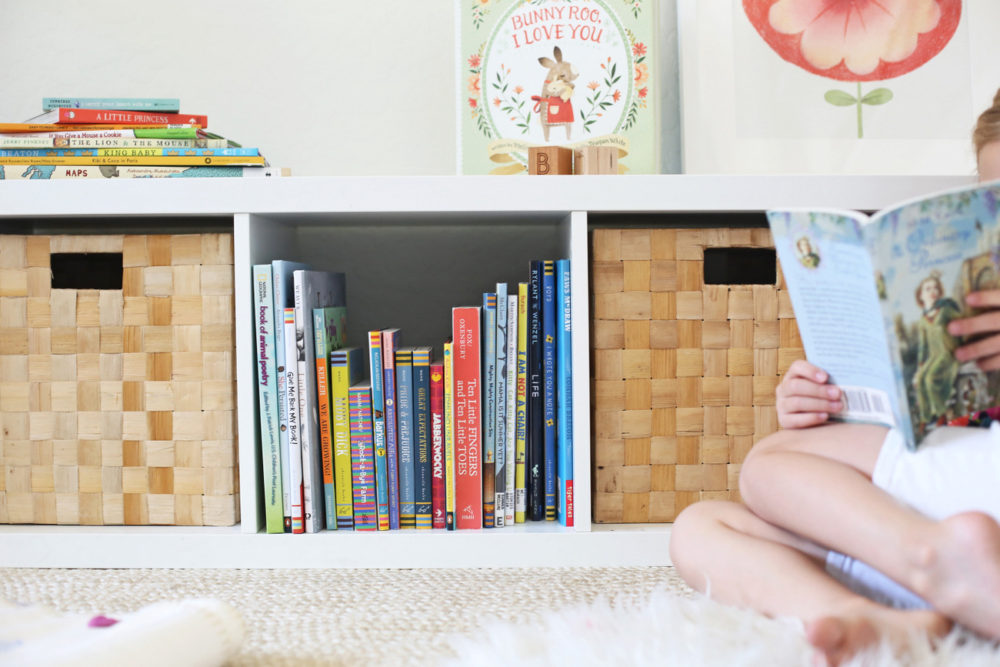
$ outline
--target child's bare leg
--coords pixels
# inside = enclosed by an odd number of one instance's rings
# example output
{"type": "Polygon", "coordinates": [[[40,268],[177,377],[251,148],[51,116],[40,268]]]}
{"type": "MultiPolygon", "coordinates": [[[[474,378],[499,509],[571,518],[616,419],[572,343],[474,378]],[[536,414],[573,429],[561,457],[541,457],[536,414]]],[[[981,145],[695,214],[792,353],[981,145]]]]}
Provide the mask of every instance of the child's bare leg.
{"type": "Polygon", "coordinates": [[[770,616],[794,616],[806,622],[808,639],[831,664],[837,664],[862,649],[883,638],[902,646],[911,633],[917,632],[940,636],[947,632],[950,624],[943,615],[929,611],[903,611],[887,608],[850,591],[826,573],[819,560],[824,550],[809,542],[765,522],[737,503],[705,501],[691,506],[683,511],[673,526],[670,546],[673,563],[689,585],[721,602],[752,608],[770,616]]]}
{"type": "Polygon", "coordinates": [[[858,424],[833,424],[809,429],[782,431],[762,440],[745,460],[741,475],[741,492],[751,511],[764,520],[869,563],[930,602],[937,609],[969,627],[992,638],[1000,638],[1000,526],[986,515],[975,513],[958,515],[942,521],[932,520],[902,504],[871,483],[870,478],[886,429],[858,424]]]}

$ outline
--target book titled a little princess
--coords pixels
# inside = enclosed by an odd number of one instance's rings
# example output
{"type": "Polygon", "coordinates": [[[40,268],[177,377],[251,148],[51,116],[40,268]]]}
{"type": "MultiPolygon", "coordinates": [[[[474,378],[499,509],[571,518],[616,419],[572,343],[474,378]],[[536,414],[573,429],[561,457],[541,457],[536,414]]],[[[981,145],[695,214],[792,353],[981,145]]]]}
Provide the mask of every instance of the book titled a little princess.
{"type": "Polygon", "coordinates": [[[618,149],[619,172],[640,174],[659,172],[655,41],[657,2],[598,0],[493,0],[489,2],[456,2],[459,50],[456,100],[459,118],[459,173],[508,175],[526,173],[528,149],[533,146],[555,144],[567,147],[610,146],[618,149]]]}
{"type": "Polygon", "coordinates": [[[830,382],[843,388],[845,409],[834,418],[898,426],[909,448],[915,449],[927,434],[944,423],[998,404],[1000,373],[982,371],[974,361],[957,361],[954,350],[971,341],[949,334],[948,325],[952,320],[978,314],[965,303],[970,292],[1000,288],[1000,181],[989,184],[959,188],[904,202],[869,216],[852,211],[787,209],[768,211],[768,219],[805,350],[809,361],[830,373],[830,382]]]}

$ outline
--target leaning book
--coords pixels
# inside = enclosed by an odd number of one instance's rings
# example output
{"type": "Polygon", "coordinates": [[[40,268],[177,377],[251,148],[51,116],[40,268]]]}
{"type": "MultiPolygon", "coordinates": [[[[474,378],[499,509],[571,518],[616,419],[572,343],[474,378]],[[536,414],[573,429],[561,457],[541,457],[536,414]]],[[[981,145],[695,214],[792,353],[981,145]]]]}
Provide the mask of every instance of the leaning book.
{"type": "Polygon", "coordinates": [[[1000,395],[1000,373],[983,371],[973,362],[958,362],[953,351],[971,341],[949,334],[948,325],[952,320],[975,315],[964,299],[970,292],[1000,288],[1000,182],[946,191],[895,205],[870,216],[851,211],[823,210],[774,210],[767,212],[775,245],[808,361],[824,369],[843,391],[845,408],[833,418],[899,427],[909,448],[914,450],[930,430],[996,404],[1000,395]]]}
{"type": "Polygon", "coordinates": [[[456,100],[459,119],[459,173],[509,175],[527,173],[528,149],[533,146],[555,144],[567,147],[608,146],[618,150],[619,172],[635,174],[659,173],[658,62],[654,52],[658,3],[649,1],[591,0],[584,2],[565,0],[496,0],[456,2],[458,51],[456,100]]]}

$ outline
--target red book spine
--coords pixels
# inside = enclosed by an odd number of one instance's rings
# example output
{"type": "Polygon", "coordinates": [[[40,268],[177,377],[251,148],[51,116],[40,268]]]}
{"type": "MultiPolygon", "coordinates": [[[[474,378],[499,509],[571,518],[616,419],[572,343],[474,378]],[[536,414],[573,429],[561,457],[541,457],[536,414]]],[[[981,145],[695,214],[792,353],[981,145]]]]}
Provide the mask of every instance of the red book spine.
{"type": "Polygon", "coordinates": [[[57,123],[88,124],[134,124],[138,125],[159,124],[188,124],[199,125],[203,128],[207,127],[207,115],[132,111],[93,109],[59,108],[57,123]]]}
{"type": "Polygon", "coordinates": [[[444,370],[444,362],[435,362],[430,365],[430,399],[431,421],[432,517],[432,529],[446,529],[445,504],[444,437],[444,386],[443,382],[444,370]]]}
{"type": "Polygon", "coordinates": [[[482,459],[481,402],[480,307],[453,307],[453,349],[455,414],[454,418],[456,501],[456,524],[458,529],[482,529],[482,459]]]}

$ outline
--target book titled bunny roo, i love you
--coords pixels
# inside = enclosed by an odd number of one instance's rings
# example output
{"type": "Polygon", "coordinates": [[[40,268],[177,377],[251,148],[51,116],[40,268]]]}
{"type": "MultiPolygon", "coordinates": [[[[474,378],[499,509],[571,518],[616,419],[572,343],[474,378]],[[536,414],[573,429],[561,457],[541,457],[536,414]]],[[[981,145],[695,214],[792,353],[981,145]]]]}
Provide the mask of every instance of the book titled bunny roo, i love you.
{"type": "Polygon", "coordinates": [[[654,0],[456,0],[459,49],[458,63],[459,173],[509,175],[527,173],[528,150],[533,146],[556,145],[574,149],[586,146],[609,146],[618,149],[618,173],[638,174],[659,172],[659,139],[654,44],[657,4],[654,0]]]}

